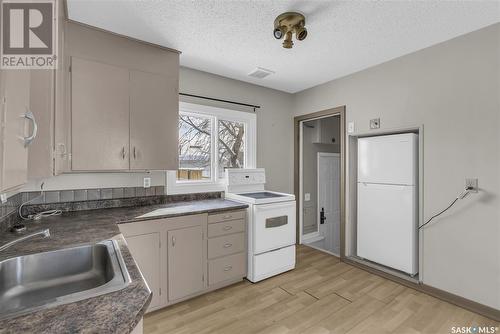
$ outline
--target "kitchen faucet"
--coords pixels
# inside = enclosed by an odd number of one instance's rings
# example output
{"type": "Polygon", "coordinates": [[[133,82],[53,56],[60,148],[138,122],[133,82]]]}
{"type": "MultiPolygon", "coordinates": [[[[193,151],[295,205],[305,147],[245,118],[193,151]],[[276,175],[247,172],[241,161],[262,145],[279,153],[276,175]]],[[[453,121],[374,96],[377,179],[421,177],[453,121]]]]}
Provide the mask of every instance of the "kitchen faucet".
{"type": "Polygon", "coordinates": [[[45,238],[50,237],[50,233],[49,229],[44,229],[44,230],[26,235],[16,239],[1,246],[0,247],[0,251],[2,251],[18,243],[36,236],[41,235],[45,238]]]}

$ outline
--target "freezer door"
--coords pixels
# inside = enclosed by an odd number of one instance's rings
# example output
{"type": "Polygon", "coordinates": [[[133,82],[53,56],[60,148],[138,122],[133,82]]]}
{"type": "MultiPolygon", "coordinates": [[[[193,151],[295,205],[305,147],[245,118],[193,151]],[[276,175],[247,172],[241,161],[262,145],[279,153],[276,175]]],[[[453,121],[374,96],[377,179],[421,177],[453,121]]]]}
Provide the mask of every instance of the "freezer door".
{"type": "Polygon", "coordinates": [[[418,172],[418,135],[412,134],[403,134],[362,138],[358,139],[358,182],[389,184],[416,185],[418,172]]]}
{"type": "Polygon", "coordinates": [[[418,270],[417,221],[416,188],[412,186],[405,186],[370,184],[358,183],[357,228],[357,256],[410,274],[416,274],[418,270]]]}

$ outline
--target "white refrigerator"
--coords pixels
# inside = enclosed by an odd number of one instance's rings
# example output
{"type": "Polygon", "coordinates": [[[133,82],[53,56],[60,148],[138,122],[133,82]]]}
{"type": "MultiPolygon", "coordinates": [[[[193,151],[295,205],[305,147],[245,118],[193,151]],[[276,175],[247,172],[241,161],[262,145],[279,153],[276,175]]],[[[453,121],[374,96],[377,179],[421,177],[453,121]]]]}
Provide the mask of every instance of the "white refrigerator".
{"type": "Polygon", "coordinates": [[[417,190],[418,180],[418,135],[411,133],[363,138],[358,139],[358,174],[357,197],[357,256],[388,267],[413,275],[418,272],[418,194],[417,190]]]}

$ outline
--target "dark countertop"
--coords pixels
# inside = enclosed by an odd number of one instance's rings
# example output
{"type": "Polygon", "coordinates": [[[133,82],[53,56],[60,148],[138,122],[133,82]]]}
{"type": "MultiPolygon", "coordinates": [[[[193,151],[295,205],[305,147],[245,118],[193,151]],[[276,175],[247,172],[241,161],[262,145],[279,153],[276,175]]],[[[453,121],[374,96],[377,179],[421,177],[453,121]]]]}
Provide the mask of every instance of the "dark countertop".
{"type": "MultiPolygon", "coordinates": [[[[19,243],[0,253],[0,261],[11,257],[71,247],[113,239],[117,240],[132,281],[126,288],[118,291],[81,301],[58,306],[10,319],[0,321],[0,333],[121,333],[128,333],[133,330],[144,314],[151,300],[151,293],[135,263],[119,230],[117,223],[132,222],[153,219],[173,217],[191,214],[208,213],[235,210],[246,208],[248,205],[221,199],[204,200],[135,207],[129,207],[70,212],[61,215],[44,218],[39,222],[27,222],[27,233],[49,228],[52,237],[44,239],[38,237],[19,243]],[[162,210],[161,214],[145,218],[136,218],[156,210],[162,210]]],[[[0,245],[18,237],[10,233],[1,233],[0,238],[0,245]]]]}

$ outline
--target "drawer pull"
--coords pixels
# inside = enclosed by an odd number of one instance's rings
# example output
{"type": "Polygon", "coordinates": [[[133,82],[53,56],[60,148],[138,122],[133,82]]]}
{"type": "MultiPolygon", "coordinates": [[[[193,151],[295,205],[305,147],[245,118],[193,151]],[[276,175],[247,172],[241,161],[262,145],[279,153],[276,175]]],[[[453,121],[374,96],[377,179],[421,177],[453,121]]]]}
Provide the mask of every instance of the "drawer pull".
{"type": "Polygon", "coordinates": [[[225,243],[223,247],[225,248],[228,248],[232,246],[232,243],[226,243],[226,245],[225,243]]]}
{"type": "Polygon", "coordinates": [[[232,218],[232,215],[225,215],[224,214],[223,219],[228,219],[232,218]]]}
{"type": "Polygon", "coordinates": [[[233,266],[229,265],[225,267],[224,270],[225,271],[229,271],[233,268],[231,267],[233,266]]]}
{"type": "Polygon", "coordinates": [[[232,228],[232,226],[224,226],[223,230],[226,231],[233,229],[232,228]]]}

